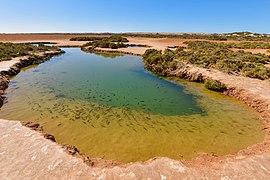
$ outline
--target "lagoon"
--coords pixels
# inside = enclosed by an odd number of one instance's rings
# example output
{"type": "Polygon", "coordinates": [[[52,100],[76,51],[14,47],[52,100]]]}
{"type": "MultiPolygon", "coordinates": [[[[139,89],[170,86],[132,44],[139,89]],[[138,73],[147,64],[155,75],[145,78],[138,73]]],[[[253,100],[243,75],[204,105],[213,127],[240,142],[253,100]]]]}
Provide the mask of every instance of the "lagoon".
{"type": "Polygon", "coordinates": [[[86,53],[77,48],[63,48],[66,54],[52,59],[40,65],[27,68],[11,80],[10,85],[6,92],[7,101],[0,110],[0,118],[37,122],[43,125],[45,131],[54,135],[59,143],[65,143],[74,145],[82,152],[91,157],[97,157],[124,162],[144,161],[157,156],[164,156],[176,159],[190,159],[202,153],[213,153],[219,155],[234,153],[250,145],[262,141],[264,136],[259,114],[242,103],[228,97],[206,90],[202,86],[177,80],[162,79],[145,70],[141,57],[125,55],[121,56],[110,56],[99,54],[86,53]]]}

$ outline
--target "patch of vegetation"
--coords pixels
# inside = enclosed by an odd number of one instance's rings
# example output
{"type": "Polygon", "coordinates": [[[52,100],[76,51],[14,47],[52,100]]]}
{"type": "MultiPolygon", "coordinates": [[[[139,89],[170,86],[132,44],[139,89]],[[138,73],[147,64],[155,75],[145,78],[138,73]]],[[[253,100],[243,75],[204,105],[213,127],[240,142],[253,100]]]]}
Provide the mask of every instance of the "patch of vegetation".
{"type": "Polygon", "coordinates": [[[194,33],[190,34],[186,33],[182,34],[170,34],[152,33],[126,33],[121,35],[132,37],[136,37],[153,38],[172,38],[189,39],[205,39],[212,40],[223,41],[227,41],[227,39],[224,35],[220,34],[192,34],[194,33]]]}
{"type": "Polygon", "coordinates": [[[71,40],[69,41],[88,41],[101,40],[104,38],[100,37],[74,37],[69,39],[71,40]]]}
{"type": "Polygon", "coordinates": [[[58,47],[52,46],[45,46],[44,44],[40,44],[37,46],[25,43],[20,44],[10,43],[4,43],[0,42],[0,61],[9,60],[15,57],[25,56],[27,55],[31,55],[34,53],[44,52],[45,51],[58,50],[58,47]]]}
{"type": "Polygon", "coordinates": [[[122,43],[129,42],[127,38],[124,38],[120,36],[114,35],[109,37],[103,38],[103,41],[107,41],[112,42],[122,43]]]}
{"type": "Polygon", "coordinates": [[[270,53],[270,49],[269,50],[268,48],[267,53],[270,53]]]}
{"type": "Polygon", "coordinates": [[[91,46],[92,51],[93,50],[98,47],[101,48],[110,48],[112,49],[125,48],[129,46],[126,44],[124,44],[124,42],[128,42],[128,40],[127,39],[120,36],[109,36],[111,37],[106,37],[99,40],[94,40],[87,43],[82,46],[85,47],[91,46]]]}
{"type": "Polygon", "coordinates": [[[174,52],[172,50],[168,49],[165,50],[163,54],[162,51],[159,51],[155,49],[149,49],[147,50],[146,50],[143,56],[145,67],[151,71],[161,76],[167,76],[170,71],[176,70],[177,66],[177,63],[174,58],[175,56],[174,52]]]}
{"type": "Polygon", "coordinates": [[[215,80],[207,80],[204,84],[206,88],[217,92],[223,92],[227,90],[227,88],[225,84],[224,84],[219,81],[215,80]]]}
{"type": "Polygon", "coordinates": [[[204,39],[208,40],[225,41],[229,40],[246,41],[270,41],[270,35],[268,34],[262,34],[247,32],[232,32],[234,33],[219,34],[215,33],[211,34],[194,33],[174,34],[154,33],[130,33],[118,34],[120,35],[134,37],[157,38],[172,38],[191,39],[204,39]]]}
{"type": "Polygon", "coordinates": [[[232,33],[227,33],[222,35],[226,37],[227,37],[228,40],[232,40],[245,41],[270,41],[270,35],[268,34],[263,34],[248,32],[234,32],[232,33]]]}
{"type": "Polygon", "coordinates": [[[95,40],[96,41],[92,41],[83,45],[84,47],[91,46],[92,49],[95,49],[96,47],[103,48],[108,48],[115,49],[127,47],[127,45],[122,43],[117,43],[111,42],[100,40],[99,41],[95,40]]]}
{"type": "Polygon", "coordinates": [[[224,43],[211,42],[199,41],[194,41],[190,42],[185,42],[188,46],[186,50],[184,47],[179,47],[172,51],[167,49],[163,54],[161,51],[151,49],[146,51],[143,56],[146,67],[150,70],[157,74],[162,75],[166,75],[167,72],[175,69],[178,63],[183,64],[194,64],[204,68],[212,68],[217,69],[230,74],[241,75],[253,78],[263,79],[262,80],[270,78],[270,70],[268,67],[264,66],[270,62],[270,56],[265,54],[253,54],[242,50],[235,52],[229,49],[228,45],[224,43]]]}
{"type": "MultiPolygon", "coordinates": [[[[270,35],[268,34],[263,34],[248,32],[234,32],[232,33],[226,33],[222,34],[214,33],[210,34],[196,33],[185,33],[181,34],[161,33],[87,33],[77,34],[77,35],[98,36],[121,36],[136,37],[155,38],[171,38],[192,39],[204,39],[209,40],[224,41],[228,40],[245,41],[266,41],[270,42],[270,35]]],[[[69,35],[73,35],[75,34],[70,34],[66,33],[69,35]]]]}
{"type": "Polygon", "coordinates": [[[228,48],[246,49],[270,49],[270,43],[256,42],[242,42],[238,43],[231,43],[227,44],[228,48]]]}
{"type": "Polygon", "coordinates": [[[121,43],[120,42],[124,43],[125,42],[130,42],[127,39],[117,35],[113,35],[109,37],[76,37],[70,38],[70,41],[92,41],[99,40],[111,42],[117,42],[121,43]]]}
{"type": "Polygon", "coordinates": [[[139,44],[128,44],[128,47],[151,47],[151,46],[139,44]]]}

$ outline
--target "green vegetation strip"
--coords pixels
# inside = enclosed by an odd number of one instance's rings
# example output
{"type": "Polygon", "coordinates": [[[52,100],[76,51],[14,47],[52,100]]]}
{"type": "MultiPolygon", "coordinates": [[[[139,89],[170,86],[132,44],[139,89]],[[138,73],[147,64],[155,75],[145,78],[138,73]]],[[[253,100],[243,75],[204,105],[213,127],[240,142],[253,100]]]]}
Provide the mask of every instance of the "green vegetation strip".
{"type": "Polygon", "coordinates": [[[239,41],[266,41],[270,42],[270,35],[268,34],[262,34],[247,32],[232,32],[234,33],[216,34],[218,33],[208,34],[201,34],[191,33],[175,34],[171,34],[151,33],[128,33],[118,34],[118,35],[134,37],[156,38],[171,38],[190,39],[202,39],[220,41],[234,40],[239,41]]]}
{"type": "Polygon", "coordinates": [[[120,36],[111,36],[109,37],[105,37],[101,39],[97,40],[93,40],[87,43],[82,46],[82,50],[85,47],[92,47],[88,50],[93,50],[98,47],[101,48],[107,48],[116,49],[121,48],[128,47],[128,45],[123,43],[128,42],[130,42],[127,39],[120,36]]]}
{"type": "Polygon", "coordinates": [[[163,53],[160,51],[154,49],[150,49],[145,52],[143,56],[146,68],[159,75],[166,76],[179,67],[184,64],[192,64],[197,65],[204,68],[212,68],[220,70],[229,74],[240,75],[248,77],[262,79],[262,80],[270,78],[270,70],[268,67],[264,66],[270,62],[270,56],[265,54],[253,54],[242,50],[235,52],[229,49],[229,47],[223,43],[211,42],[198,41],[192,42],[185,42],[188,46],[186,50],[184,47],[179,47],[174,51],[167,49],[163,53]]]}
{"type": "Polygon", "coordinates": [[[228,48],[246,49],[270,49],[270,43],[256,42],[242,42],[238,43],[232,43],[226,44],[228,48]]]}
{"type": "Polygon", "coordinates": [[[100,40],[104,39],[101,37],[74,37],[69,40],[71,41],[89,41],[100,40]]]}
{"type": "MultiPolygon", "coordinates": [[[[224,48],[228,48],[245,49],[270,49],[270,43],[260,42],[247,42],[231,43],[224,43],[220,42],[219,41],[218,46],[223,46],[224,48]]],[[[192,44],[192,42],[188,41],[183,43],[187,44],[192,44]]]]}
{"type": "MultiPolygon", "coordinates": [[[[244,41],[266,41],[270,42],[270,35],[268,34],[263,34],[248,32],[234,32],[232,33],[225,33],[221,34],[215,33],[210,34],[198,33],[185,33],[181,34],[161,33],[87,33],[77,34],[77,35],[98,36],[119,36],[134,37],[155,38],[170,38],[191,39],[203,39],[208,40],[225,41],[229,40],[244,41]]],[[[85,38],[78,37],[74,37],[76,38],[72,38],[72,40],[85,41],[90,41],[88,40],[82,40],[85,38]]],[[[73,35],[68,33],[67,33],[67,35],[73,35]]]]}
{"type": "Polygon", "coordinates": [[[20,44],[8,43],[4,43],[0,42],[0,61],[10,60],[15,57],[25,56],[27,55],[31,55],[35,53],[38,53],[46,51],[58,50],[58,48],[56,47],[45,46],[44,44],[40,44],[37,46],[32,45],[28,43],[20,44]]]}

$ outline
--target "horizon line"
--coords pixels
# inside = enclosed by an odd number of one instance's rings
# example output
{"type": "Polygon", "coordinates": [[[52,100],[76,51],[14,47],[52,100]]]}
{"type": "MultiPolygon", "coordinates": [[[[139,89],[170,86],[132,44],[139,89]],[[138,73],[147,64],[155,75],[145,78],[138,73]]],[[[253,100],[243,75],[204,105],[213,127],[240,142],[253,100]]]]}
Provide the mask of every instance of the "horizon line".
{"type": "Polygon", "coordinates": [[[121,32],[116,32],[102,31],[100,32],[0,32],[0,34],[172,34],[176,35],[187,34],[222,34],[239,33],[246,33],[259,34],[263,34],[270,35],[270,33],[260,33],[248,31],[240,31],[222,32],[157,32],[152,32],[144,31],[146,32],[141,31],[137,31],[121,32]]]}

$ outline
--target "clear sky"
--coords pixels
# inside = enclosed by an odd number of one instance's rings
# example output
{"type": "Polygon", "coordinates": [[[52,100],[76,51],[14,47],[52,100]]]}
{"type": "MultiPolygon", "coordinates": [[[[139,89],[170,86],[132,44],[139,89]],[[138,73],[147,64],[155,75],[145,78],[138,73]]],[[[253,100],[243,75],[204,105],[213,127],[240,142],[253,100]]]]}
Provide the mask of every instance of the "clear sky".
{"type": "Polygon", "coordinates": [[[0,33],[35,32],[130,32],[219,32],[248,31],[262,33],[270,33],[270,0],[0,0],[0,33]]]}

